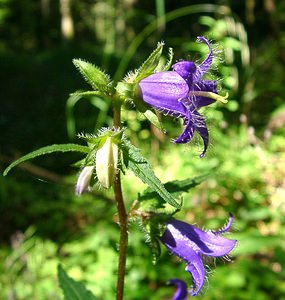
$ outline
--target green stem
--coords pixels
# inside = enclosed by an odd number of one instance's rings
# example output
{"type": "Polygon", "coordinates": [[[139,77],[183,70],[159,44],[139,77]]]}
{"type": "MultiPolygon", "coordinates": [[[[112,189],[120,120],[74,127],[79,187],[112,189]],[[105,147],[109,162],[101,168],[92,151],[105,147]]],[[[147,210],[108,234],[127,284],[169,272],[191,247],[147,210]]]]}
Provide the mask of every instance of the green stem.
{"type": "MultiPolygon", "coordinates": [[[[116,300],[123,300],[124,290],[124,282],[126,266],[127,251],[128,243],[128,217],[124,203],[121,185],[120,171],[118,171],[115,177],[114,186],[115,199],[118,213],[120,230],[119,251],[118,271],[116,295],[116,300]]],[[[121,109],[120,105],[114,105],[114,127],[119,129],[120,125],[120,109],[121,109]]]]}

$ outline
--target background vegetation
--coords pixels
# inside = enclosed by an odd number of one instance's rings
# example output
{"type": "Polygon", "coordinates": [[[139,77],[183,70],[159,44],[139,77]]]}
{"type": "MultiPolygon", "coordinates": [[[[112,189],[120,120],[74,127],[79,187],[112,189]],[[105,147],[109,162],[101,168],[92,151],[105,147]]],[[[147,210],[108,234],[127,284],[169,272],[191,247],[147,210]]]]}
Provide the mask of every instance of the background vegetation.
{"type": "MultiPolygon", "coordinates": [[[[210,128],[211,146],[205,158],[199,160],[198,155],[202,145],[199,139],[189,145],[179,146],[170,143],[170,138],[179,132],[180,125],[174,120],[164,118],[168,134],[163,136],[138,117],[131,106],[128,112],[128,131],[134,143],[141,146],[162,180],[182,179],[210,174],[204,182],[184,197],[185,209],[179,213],[182,220],[212,229],[222,226],[230,210],[235,216],[233,236],[240,241],[233,255],[233,263],[216,262],[209,275],[209,281],[198,299],[285,299],[285,240],[285,135],[284,74],[285,52],[285,2],[272,0],[218,1],[189,1],[89,0],[29,1],[0,0],[0,102],[0,165],[1,171],[17,157],[48,144],[69,142],[76,139],[76,132],[92,132],[103,125],[108,125],[110,112],[108,103],[94,97],[81,99],[69,97],[69,93],[87,87],[72,65],[72,58],[83,58],[100,66],[117,79],[127,71],[138,66],[161,39],[175,50],[175,58],[199,59],[207,52],[203,45],[194,45],[197,35],[205,35],[213,40],[224,53],[218,55],[222,63],[212,72],[220,78],[223,93],[228,89],[231,101],[225,106],[215,105],[205,110],[210,128]]],[[[74,185],[78,171],[71,165],[78,157],[72,154],[47,156],[22,165],[5,178],[0,177],[0,298],[12,300],[41,299],[62,299],[55,272],[60,262],[72,277],[85,283],[99,299],[114,299],[118,233],[112,193],[99,190],[81,197],[74,196],[74,185]]],[[[164,251],[157,265],[152,265],[151,251],[145,243],[145,238],[135,223],[131,227],[126,290],[126,299],[169,299],[173,290],[164,283],[170,278],[177,276],[192,281],[184,270],[184,264],[164,251]]],[[[130,175],[124,178],[125,196],[130,206],[144,186],[130,175]]]]}

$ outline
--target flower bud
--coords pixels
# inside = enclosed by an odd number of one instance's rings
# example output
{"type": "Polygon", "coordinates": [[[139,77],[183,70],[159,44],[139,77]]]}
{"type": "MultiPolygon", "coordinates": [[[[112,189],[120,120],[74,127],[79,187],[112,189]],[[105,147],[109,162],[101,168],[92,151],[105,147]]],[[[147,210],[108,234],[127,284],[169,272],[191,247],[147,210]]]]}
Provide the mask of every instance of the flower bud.
{"type": "Polygon", "coordinates": [[[96,172],[99,183],[104,187],[108,189],[112,186],[114,179],[118,163],[118,146],[117,144],[113,142],[112,137],[107,137],[102,147],[97,150],[96,157],[96,172]]]}
{"type": "Polygon", "coordinates": [[[94,166],[85,166],[82,170],[78,178],[76,185],[75,191],[77,195],[81,195],[82,193],[86,191],[89,185],[94,168],[94,166]]]}

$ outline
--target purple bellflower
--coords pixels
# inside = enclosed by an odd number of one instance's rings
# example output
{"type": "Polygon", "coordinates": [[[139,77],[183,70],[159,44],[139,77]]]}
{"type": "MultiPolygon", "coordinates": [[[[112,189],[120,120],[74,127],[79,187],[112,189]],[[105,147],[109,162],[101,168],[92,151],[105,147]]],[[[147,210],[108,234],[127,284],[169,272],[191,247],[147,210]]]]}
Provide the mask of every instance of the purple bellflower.
{"type": "Polygon", "coordinates": [[[214,80],[206,80],[202,79],[205,73],[207,73],[213,62],[213,52],[209,41],[205,38],[199,35],[198,40],[207,44],[209,49],[208,57],[198,66],[194,62],[188,61],[180,61],[171,66],[174,71],[157,72],[139,81],[140,95],[144,102],[166,115],[170,115],[176,118],[182,118],[184,122],[185,126],[184,130],[180,136],[173,142],[178,143],[188,143],[193,137],[196,130],[202,138],[204,145],[204,149],[200,157],[204,156],[208,146],[209,138],[205,120],[198,112],[199,108],[206,106],[218,100],[226,103],[226,97],[219,96],[217,93],[217,82],[214,80]]]}
{"type": "Polygon", "coordinates": [[[165,231],[160,239],[161,241],[171,252],[187,262],[186,270],[192,275],[193,287],[190,293],[193,296],[197,295],[203,287],[205,278],[205,270],[202,259],[202,256],[218,257],[226,256],[230,251],[232,251],[236,244],[236,240],[228,239],[220,235],[226,232],[231,228],[233,221],[233,216],[231,215],[227,224],[221,229],[217,231],[204,231],[194,226],[178,220],[172,219],[167,222],[165,231]]]}
{"type": "Polygon", "coordinates": [[[188,290],[187,292],[187,287],[186,283],[183,280],[175,278],[170,280],[169,280],[168,284],[173,285],[176,287],[176,290],[174,295],[172,299],[173,300],[187,300],[188,290]]]}

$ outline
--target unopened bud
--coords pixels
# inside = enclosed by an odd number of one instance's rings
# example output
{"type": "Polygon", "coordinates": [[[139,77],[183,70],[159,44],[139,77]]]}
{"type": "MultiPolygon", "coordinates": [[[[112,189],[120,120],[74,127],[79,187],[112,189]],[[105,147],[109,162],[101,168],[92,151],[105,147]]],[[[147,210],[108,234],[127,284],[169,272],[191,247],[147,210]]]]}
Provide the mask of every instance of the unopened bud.
{"type": "Polygon", "coordinates": [[[98,180],[102,186],[106,188],[110,188],[112,186],[114,179],[118,163],[118,145],[112,141],[112,137],[107,137],[102,147],[97,150],[96,157],[96,172],[98,180]]]}
{"type": "Polygon", "coordinates": [[[79,195],[86,191],[88,188],[91,178],[93,172],[94,166],[85,166],[82,170],[78,178],[76,185],[75,191],[77,195],[79,195]]]}

